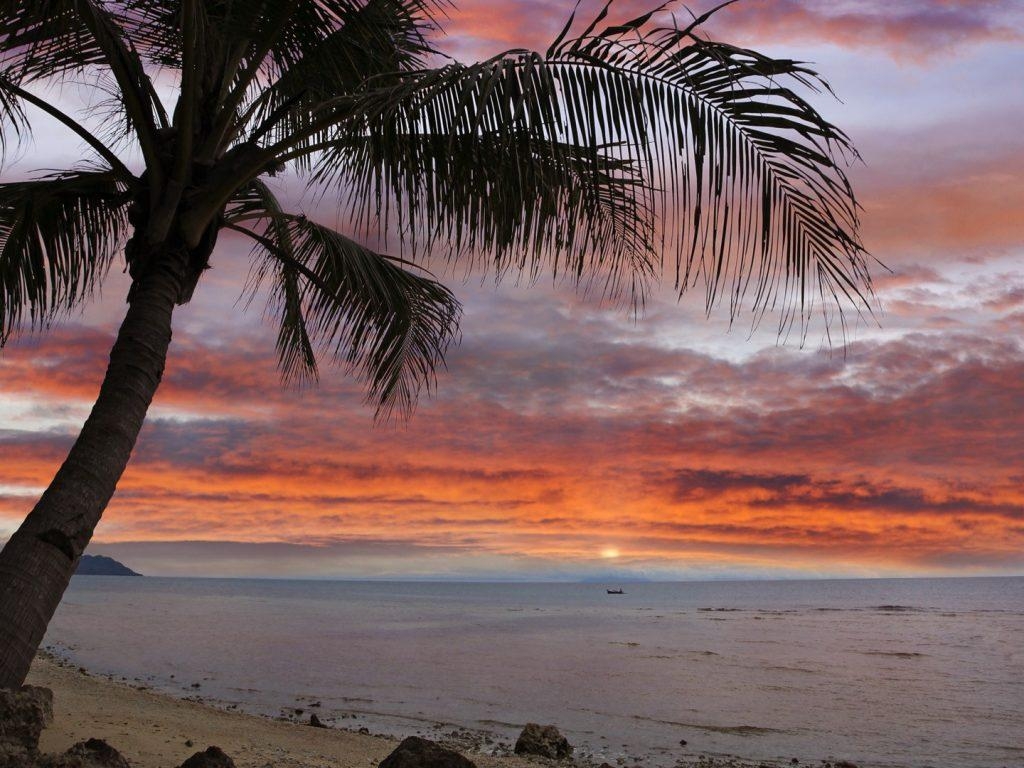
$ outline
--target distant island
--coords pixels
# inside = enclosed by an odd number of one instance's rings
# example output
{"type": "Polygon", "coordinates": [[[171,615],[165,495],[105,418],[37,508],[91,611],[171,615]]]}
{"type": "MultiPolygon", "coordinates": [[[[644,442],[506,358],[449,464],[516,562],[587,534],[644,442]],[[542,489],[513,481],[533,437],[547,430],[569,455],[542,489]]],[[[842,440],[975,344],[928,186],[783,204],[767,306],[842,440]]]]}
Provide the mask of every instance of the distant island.
{"type": "Polygon", "coordinates": [[[76,570],[76,575],[134,576],[143,576],[110,557],[99,555],[82,555],[76,570]]]}

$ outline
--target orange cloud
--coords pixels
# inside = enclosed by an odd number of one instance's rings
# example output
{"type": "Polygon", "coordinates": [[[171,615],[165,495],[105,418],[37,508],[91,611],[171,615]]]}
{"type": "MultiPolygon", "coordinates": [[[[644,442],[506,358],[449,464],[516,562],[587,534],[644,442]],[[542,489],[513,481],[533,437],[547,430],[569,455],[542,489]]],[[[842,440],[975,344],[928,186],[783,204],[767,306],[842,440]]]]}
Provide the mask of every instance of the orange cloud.
{"type": "MultiPolygon", "coordinates": [[[[320,391],[299,395],[278,389],[271,349],[247,336],[215,347],[181,333],[152,418],[98,534],[99,542],[164,541],[282,542],[340,552],[360,542],[392,542],[388,557],[426,547],[446,551],[451,562],[482,556],[582,568],[609,546],[618,550],[617,567],[671,568],[728,563],[744,568],[875,568],[907,572],[1019,567],[1024,535],[1024,497],[1020,492],[1024,450],[1017,438],[1024,430],[1024,359],[1016,345],[972,337],[909,336],[893,342],[865,344],[848,357],[783,350],[765,351],[739,363],[647,344],[610,342],[593,331],[593,316],[565,324],[544,343],[508,336],[499,310],[492,323],[455,353],[437,399],[424,404],[410,425],[371,429],[357,387],[332,376],[320,391]]],[[[8,459],[0,469],[0,489],[44,485],[70,441],[69,433],[0,432],[0,449],[8,459]]],[[[35,342],[10,348],[0,364],[0,389],[8,399],[43,392],[56,399],[92,396],[67,384],[95,366],[91,355],[69,356],[57,385],[47,369],[31,370],[35,342]]],[[[31,502],[30,495],[0,493],[0,517],[15,522],[31,502]]],[[[75,347],[76,329],[68,327],[47,340],[53,353],[75,347]]],[[[318,559],[321,568],[340,568],[334,560],[318,559]]]]}
{"type": "MultiPolygon", "coordinates": [[[[864,0],[858,4],[818,2],[802,0],[744,0],[716,14],[706,28],[709,36],[755,47],[778,43],[829,44],[846,48],[879,50],[896,59],[926,60],[969,45],[1019,42],[1024,36],[1024,19],[1015,0],[864,0]]],[[[483,57],[508,48],[524,47],[542,50],[554,39],[568,19],[573,5],[535,0],[505,0],[493,3],[482,0],[461,0],[444,27],[450,38],[448,47],[467,57],[483,57]]],[[[613,5],[609,22],[622,21],[646,13],[658,4],[644,0],[620,0],[613,5]]],[[[670,6],[654,23],[686,25],[691,19],[689,8],[698,14],[718,3],[670,6]]],[[[585,0],[576,12],[576,31],[581,31],[605,4],[597,0],[585,0]]]]}
{"type": "Polygon", "coordinates": [[[847,48],[871,48],[881,50],[898,59],[931,59],[967,45],[1019,42],[1024,34],[1019,6],[1012,0],[887,0],[883,2],[862,2],[854,5],[837,3],[810,3],[799,0],[755,0],[740,3],[715,19],[724,36],[739,37],[753,45],[766,40],[818,44],[823,42],[847,48]]]}
{"type": "Polygon", "coordinates": [[[1024,147],[993,147],[988,156],[967,158],[960,162],[934,162],[921,155],[922,166],[897,175],[891,171],[884,181],[873,186],[864,196],[866,231],[869,246],[881,253],[915,254],[939,251],[958,257],[982,255],[1024,244],[1024,221],[1020,213],[1024,208],[1024,147]]]}

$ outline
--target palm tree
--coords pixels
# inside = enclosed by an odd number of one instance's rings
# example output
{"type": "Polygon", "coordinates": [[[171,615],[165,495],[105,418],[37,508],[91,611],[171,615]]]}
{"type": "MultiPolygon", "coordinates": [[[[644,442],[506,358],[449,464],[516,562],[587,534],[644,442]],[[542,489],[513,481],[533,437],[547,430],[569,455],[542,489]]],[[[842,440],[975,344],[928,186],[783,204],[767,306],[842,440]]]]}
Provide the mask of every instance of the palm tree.
{"type": "Polygon", "coordinates": [[[270,285],[281,371],[286,380],[314,380],[322,356],[339,357],[363,380],[379,415],[410,411],[457,332],[460,308],[452,293],[421,267],[424,261],[536,277],[542,270],[640,309],[649,286],[667,270],[679,292],[700,285],[708,308],[724,300],[734,315],[745,305],[755,318],[776,306],[781,329],[804,328],[812,314],[841,317],[844,306],[866,307],[872,296],[866,256],[858,240],[858,209],[844,169],[855,153],[847,137],[818,113],[804,97],[828,86],[804,65],[705,39],[700,30],[710,13],[683,25],[657,26],[658,12],[610,25],[608,6],[587,26],[570,20],[545,53],[515,50],[468,65],[445,58],[432,43],[448,0],[0,0],[0,149],[29,135],[28,106],[55,120],[84,142],[90,156],[76,168],[0,185],[0,341],[24,327],[41,328],[89,299],[121,252],[131,281],[125,314],[94,409],[51,484],[0,554],[0,687],[18,686],[127,463],[164,369],[175,307],[189,301],[224,231],[252,240],[253,283],[270,285]],[[353,225],[346,235],[284,208],[267,179],[286,170],[318,188],[337,188],[353,225]],[[39,95],[38,86],[72,82],[94,86],[102,96],[84,118],[39,95]],[[397,243],[399,256],[379,254],[365,243],[397,243]]]}

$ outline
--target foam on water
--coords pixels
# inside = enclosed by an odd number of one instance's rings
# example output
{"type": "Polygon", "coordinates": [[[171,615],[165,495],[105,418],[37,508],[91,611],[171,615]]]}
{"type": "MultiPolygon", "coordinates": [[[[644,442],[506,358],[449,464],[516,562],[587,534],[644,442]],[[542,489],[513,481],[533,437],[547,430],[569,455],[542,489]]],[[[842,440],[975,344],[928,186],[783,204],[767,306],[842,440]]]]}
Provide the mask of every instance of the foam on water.
{"type": "Polygon", "coordinates": [[[605,585],[336,582],[75,577],[45,640],[93,671],[140,680],[178,695],[196,694],[247,710],[275,714],[320,701],[319,718],[340,725],[403,735],[453,725],[492,732],[506,741],[527,721],[553,722],[598,760],[626,757],[650,766],[672,766],[680,756],[704,753],[811,762],[831,757],[883,767],[999,768],[1024,762],[1024,578],[633,584],[620,596],[605,595],[605,585]]]}

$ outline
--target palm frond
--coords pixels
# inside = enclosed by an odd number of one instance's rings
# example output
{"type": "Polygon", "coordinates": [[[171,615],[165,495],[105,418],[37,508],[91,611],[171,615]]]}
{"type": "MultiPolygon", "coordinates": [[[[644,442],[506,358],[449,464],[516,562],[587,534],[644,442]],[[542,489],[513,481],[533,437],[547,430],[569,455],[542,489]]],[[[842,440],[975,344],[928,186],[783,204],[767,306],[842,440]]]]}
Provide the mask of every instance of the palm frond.
{"type": "Polygon", "coordinates": [[[255,96],[248,108],[248,121],[252,124],[250,139],[265,138],[270,144],[301,133],[305,145],[317,143],[333,134],[332,120],[323,121],[325,111],[328,115],[337,108],[331,104],[338,95],[354,91],[370,78],[388,76],[422,67],[426,56],[436,53],[427,40],[427,33],[434,28],[433,15],[436,11],[430,4],[405,0],[365,0],[346,9],[339,9],[335,28],[317,39],[308,42],[298,58],[255,96]],[[310,127],[320,121],[326,127],[321,131],[309,131],[310,127]]]}
{"type": "Polygon", "coordinates": [[[127,228],[125,187],[114,173],[105,170],[71,172],[28,181],[0,184],[0,346],[28,319],[31,327],[38,327],[74,308],[89,297],[105,276],[126,235],[127,228]]]}
{"type": "Polygon", "coordinates": [[[117,83],[119,100],[122,106],[123,134],[134,133],[151,167],[157,166],[156,126],[167,122],[162,106],[132,39],[132,29],[123,13],[123,6],[105,3],[100,0],[0,0],[0,65],[12,82],[20,86],[37,81],[59,79],[97,66],[108,70],[117,83]]]}
{"type": "MultiPolygon", "coordinates": [[[[57,108],[48,101],[18,87],[9,79],[0,74],[0,130],[6,114],[6,121],[12,125],[17,139],[21,139],[29,129],[27,122],[23,125],[18,123],[24,121],[23,102],[40,110],[70,130],[86,143],[96,154],[98,159],[117,175],[120,181],[128,185],[134,185],[138,181],[117,155],[99,138],[70,116],[57,108]]],[[[0,142],[7,141],[0,135],[0,142]]]]}
{"type": "Polygon", "coordinates": [[[301,280],[291,231],[288,225],[289,217],[282,209],[275,195],[262,181],[253,181],[245,194],[237,198],[231,212],[236,217],[256,218],[264,221],[265,231],[273,236],[262,235],[266,241],[252,272],[250,281],[253,294],[270,273],[273,277],[270,314],[278,316],[279,326],[276,344],[282,378],[286,384],[292,383],[301,384],[315,382],[318,378],[318,368],[315,350],[307,326],[301,291],[301,280]],[[268,249],[278,252],[276,257],[265,253],[268,249]]]}
{"type": "Polygon", "coordinates": [[[267,189],[253,184],[228,208],[225,225],[255,240],[254,255],[264,261],[256,270],[256,281],[273,277],[272,308],[281,320],[278,337],[279,360],[285,379],[307,378],[316,371],[314,348],[346,363],[366,382],[368,399],[376,404],[379,418],[396,411],[409,415],[423,387],[432,388],[436,369],[444,363],[444,353],[457,334],[461,307],[450,291],[432,279],[409,271],[401,260],[381,255],[334,231],[300,216],[284,214],[267,189]],[[242,222],[262,221],[262,231],[243,226],[242,222]]]}
{"type": "MultiPolygon", "coordinates": [[[[183,30],[186,20],[192,30],[202,30],[197,42],[205,62],[200,89],[199,108],[218,122],[210,138],[219,143],[224,136],[238,137],[242,123],[250,123],[251,130],[258,130],[269,115],[279,116],[281,104],[289,104],[288,114],[295,121],[309,115],[311,107],[324,99],[315,97],[328,90],[331,98],[358,84],[368,74],[410,68],[428,48],[422,30],[433,26],[432,17],[447,4],[447,0],[297,0],[285,3],[274,0],[205,0],[199,4],[183,0],[126,0],[120,17],[142,57],[163,68],[183,70],[183,30]],[[241,120],[242,112],[258,120],[241,120]]],[[[207,155],[213,157],[213,147],[206,147],[207,155]]]]}
{"type": "Polygon", "coordinates": [[[579,207],[549,205],[555,197],[534,186],[496,227],[491,199],[506,190],[498,180],[499,169],[511,187],[530,154],[516,147],[549,148],[551,161],[563,165],[589,151],[589,166],[577,185],[617,200],[628,189],[641,200],[635,205],[640,231],[649,231],[680,293],[702,284],[708,311],[726,296],[733,317],[748,300],[757,321],[768,308],[780,308],[780,333],[800,319],[802,327],[819,310],[830,320],[832,308],[870,311],[871,287],[868,260],[859,240],[858,206],[844,168],[857,155],[847,136],[823,117],[799,94],[828,86],[803,64],[700,38],[695,25],[684,29],[653,27],[649,15],[597,31],[603,15],[576,37],[566,33],[545,55],[515,50],[485,62],[408,73],[397,81],[371,81],[345,101],[350,113],[315,168],[315,179],[337,181],[352,192],[366,217],[395,215],[399,237],[422,250],[486,251],[494,271],[535,270],[540,258],[561,267],[591,234],[589,219],[579,217],[579,207]],[[478,183],[487,173],[459,157],[467,144],[486,141],[494,148],[492,185],[478,183]],[[361,135],[371,149],[354,151],[346,136],[361,135]],[[539,229],[552,233],[539,249],[531,236],[539,229]]]}
{"type": "Polygon", "coordinates": [[[5,67],[13,73],[19,81],[32,81],[41,78],[59,77],[71,71],[79,71],[89,66],[104,63],[105,52],[96,34],[91,31],[78,3],[71,0],[37,0],[29,3],[24,0],[1,0],[0,5],[0,51],[5,67]]]}
{"type": "Polygon", "coordinates": [[[0,165],[5,159],[12,137],[16,144],[31,132],[31,126],[24,111],[21,101],[11,90],[13,83],[12,79],[8,73],[0,70],[0,165]]]}
{"type": "Polygon", "coordinates": [[[501,136],[490,133],[449,135],[382,131],[335,146],[318,160],[311,178],[315,181],[343,180],[356,224],[369,236],[382,224],[389,229],[391,213],[395,213],[394,227],[408,235],[404,242],[414,251],[439,245],[447,257],[469,268],[491,269],[498,278],[512,271],[537,280],[542,265],[548,264],[555,278],[564,277],[587,289],[596,282],[605,298],[626,297],[639,308],[655,274],[656,257],[652,226],[651,197],[633,163],[614,155],[614,148],[577,146],[541,138],[526,130],[501,136]]]}

